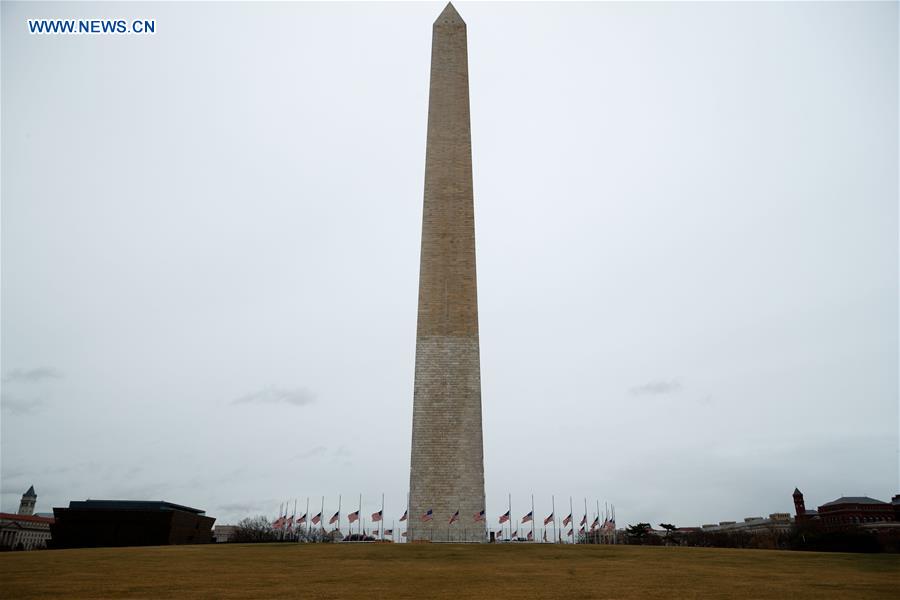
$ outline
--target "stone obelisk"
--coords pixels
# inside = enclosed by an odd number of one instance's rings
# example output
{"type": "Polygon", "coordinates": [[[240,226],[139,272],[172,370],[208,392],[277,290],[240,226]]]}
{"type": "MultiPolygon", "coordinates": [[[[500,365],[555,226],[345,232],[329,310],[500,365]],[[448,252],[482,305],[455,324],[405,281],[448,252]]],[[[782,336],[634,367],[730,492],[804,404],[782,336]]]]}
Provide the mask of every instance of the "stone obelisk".
{"type": "Polygon", "coordinates": [[[485,541],[485,522],[473,518],[485,508],[479,344],[477,308],[474,220],[466,25],[450,3],[433,24],[433,29],[418,306],[408,532],[408,540],[461,541],[485,541]],[[430,522],[422,519],[429,509],[434,517],[430,522]],[[450,519],[459,510],[459,520],[449,526],[450,519]]]}

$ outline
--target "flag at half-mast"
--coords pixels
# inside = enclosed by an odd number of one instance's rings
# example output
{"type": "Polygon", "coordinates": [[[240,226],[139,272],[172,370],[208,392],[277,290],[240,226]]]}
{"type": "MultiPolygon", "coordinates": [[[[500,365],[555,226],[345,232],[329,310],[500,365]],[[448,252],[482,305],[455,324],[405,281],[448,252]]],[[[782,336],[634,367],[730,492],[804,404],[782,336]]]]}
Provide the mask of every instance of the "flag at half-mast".
{"type": "Polygon", "coordinates": [[[567,526],[572,520],[572,515],[571,512],[568,516],[563,519],[563,526],[567,526]]]}
{"type": "Polygon", "coordinates": [[[545,518],[543,523],[545,526],[549,523],[553,521],[554,517],[554,513],[552,513],[547,517],[545,518]]]}
{"type": "Polygon", "coordinates": [[[533,510],[523,517],[521,521],[523,524],[529,522],[533,520],[533,510]]]}
{"type": "Polygon", "coordinates": [[[507,512],[500,516],[499,519],[499,523],[502,524],[508,522],[510,519],[510,511],[507,511],[507,512]]]}
{"type": "Polygon", "coordinates": [[[305,513],[296,520],[297,524],[302,524],[306,523],[307,518],[307,514],[305,513]]]}
{"type": "Polygon", "coordinates": [[[568,531],[567,535],[571,537],[572,537],[574,533],[573,531],[574,530],[570,528],[568,531]]]}
{"type": "Polygon", "coordinates": [[[477,513],[473,515],[474,522],[481,522],[485,520],[485,510],[483,509],[477,513]]]}
{"type": "Polygon", "coordinates": [[[383,533],[387,536],[392,536],[393,534],[393,530],[391,529],[385,529],[383,533]]]}
{"type": "Polygon", "coordinates": [[[321,522],[322,518],[322,513],[320,512],[311,519],[312,524],[318,524],[321,522]]]}
{"type": "Polygon", "coordinates": [[[583,526],[586,525],[587,521],[587,515],[585,514],[579,524],[579,525],[583,526]]]}
{"type": "Polygon", "coordinates": [[[423,514],[421,518],[423,522],[431,521],[433,518],[433,509],[428,509],[428,511],[423,514]]]}
{"type": "Polygon", "coordinates": [[[284,528],[285,516],[280,516],[278,519],[273,522],[272,527],[275,529],[280,529],[284,528]]]}
{"type": "Polygon", "coordinates": [[[331,518],[329,521],[329,524],[333,524],[338,522],[339,520],[340,515],[340,511],[337,511],[331,518]]]}
{"type": "Polygon", "coordinates": [[[292,515],[288,518],[286,526],[288,530],[292,530],[294,521],[295,515],[292,515]]]}
{"type": "Polygon", "coordinates": [[[383,515],[383,514],[382,510],[379,510],[371,515],[371,518],[372,522],[377,522],[382,521],[383,515]]]}
{"type": "Polygon", "coordinates": [[[533,532],[528,532],[527,535],[527,540],[529,541],[533,541],[533,532]]]}
{"type": "Polygon", "coordinates": [[[406,521],[408,517],[408,510],[409,509],[405,510],[403,514],[399,520],[401,522],[406,521]]]}
{"type": "Polygon", "coordinates": [[[348,515],[348,519],[351,524],[352,523],[356,522],[359,518],[359,512],[358,510],[351,513],[348,515]]]}
{"type": "Polygon", "coordinates": [[[459,520],[459,510],[457,510],[451,517],[448,524],[451,525],[455,522],[459,520]]]}
{"type": "Polygon", "coordinates": [[[593,530],[599,526],[599,516],[597,516],[594,520],[591,526],[591,530],[593,530]]]}

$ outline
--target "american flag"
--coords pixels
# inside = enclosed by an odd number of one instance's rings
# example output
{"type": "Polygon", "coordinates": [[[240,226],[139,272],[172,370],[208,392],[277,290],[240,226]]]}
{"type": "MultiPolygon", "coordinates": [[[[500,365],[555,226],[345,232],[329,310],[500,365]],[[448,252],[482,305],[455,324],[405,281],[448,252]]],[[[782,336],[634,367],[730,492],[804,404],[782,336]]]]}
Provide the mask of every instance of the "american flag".
{"type": "Polygon", "coordinates": [[[477,513],[473,516],[474,520],[474,522],[481,522],[485,520],[485,510],[482,509],[482,510],[477,513]]]}
{"type": "Polygon", "coordinates": [[[546,528],[543,532],[543,542],[547,542],[547,535],[546,528]]]}
{"type": "Polygon", "coordinates": [[[433,518],[433,509],[430,509],[422,515],[421,520],[424,522],[431,521],[433,518]]]}
{"type": "Polygon", "coordinates": [[[572,520],[572,515],[571,512],[568,516],[563,519],[563,526],[567,526],[572,520]]]}
{"type": "Polygon", "coordinates": [[[553,521],[554,517],[554,515],[552,512],[549,516],[544,519],[544,524],[545,526],[549,523],[553,521]]]}
{"type": "Polygon", "coordinates": [[[387,536],[392,536],[393,534],[393,530],[391,529],[385,529],[384,531],[384,535],[387,536]]]}
{"type": "Polygon", "coordinates": [[[499,523],[502,524],[508,522],[510,519],[510,511],[507,511],[507,512],[500,516],[499,519],[499,523]]]}
{"type": "Polygon", "coordinates": [[[272,527],[275,529],[282,529],[284,525],[285,517],[286,516],[280,516],[277,520],[273,522],[272,527]]]}
{"type": "Polygon", "coordinates": [[[448,524],[452,525],[455,522],[459,520],[459,510],[457,510],[451,517],[448,524]]]}
{"type": "Polygon", "coordinates": [[[408,536],[407,535],[407,531],[403,531],[402,533],[401,531],[401,536],[404,537],[408,536]]]}
{"type": "Polygon", "coordinates": [[[586,533],[585,528],[583,525],[579,530],[579,533],[584,534],[586,533]]]}
{"type": "Polygon", "coordinates": [[[349,522],[352,523],[356,522],[359,518],[359,511],[353,511],[355,512],[349,514],[348,517],[349,522]]]}
{"type": "Polygon", "coordinates": [[[399,520],[401,522],[406,521],[408,517],[408,510],[405,510],[405,511],[402,516],[399,520]]]}
{"type": "Polygon", "coordinates": [[[311,519],[312,524],[319,524],[322,518],[322,514],[321,512],[316,515],[311,519]]]}
{"type": "Polygon", "coordinates": [[[591,526],[591,530],[592,530],[599,526],[599,516],[597,516],[594,520],[591,526]]]}
{"type": "Polygon", "coordinates": [[[373,529],[371,533],[373,536],[377,536],[379,534],[379,530],[377,529],[373,529]]]}
{"type": "Polygon", "coordinates": [[[533,519],[533,512],[534,511],[530,512],[522,518],[522,523],[526,523],[532,521],[533,519]]]}
{"type": "Polygon", "coordinates": [[[511,535],[511,539],[516,539],[518,535],[518,533],[516,529],[511,535]]]}
{"type": "Polygon", "coordinates": [[[339,511],[333,515],[329,521],[329,524],[333,524],[339,521],[340,513],[339,511]]]}
{"type": "Polygon", "coordinates": [[[579,524],[579,525],[583,526],[586,525],[587,521],[587,515],[585,514],[579,524]]]}
{"type": "Polygon", "coordinates": [[[527,536],[527,540],[529,541],[533,541],[533,532],[528,532],[527,536]]]}
{"type": "Polygon", "coordinates": [[[371,518],[372,522],[377,522],[381,521],[383,516],[382,511],[383,510],[380,510],[372,514],[371,518]]]}
{"type": "Polygon", "coordinates": [[[291,516],[287,521],[287,529],[290,530],[293,528],[294,518],[295,515],[291,515],[291,516]]]}
{"type": "Polygon", "coordinates": [[[297,519],[297,524],[302,524],[306,523],[307,515],[308,514],[305,514],[303,515],[297,519]]]}
{"type": "Polygon", "coordinates": [[[567,535],[571,537],[573,536],[573,529],[569,529],[567,535]]]}

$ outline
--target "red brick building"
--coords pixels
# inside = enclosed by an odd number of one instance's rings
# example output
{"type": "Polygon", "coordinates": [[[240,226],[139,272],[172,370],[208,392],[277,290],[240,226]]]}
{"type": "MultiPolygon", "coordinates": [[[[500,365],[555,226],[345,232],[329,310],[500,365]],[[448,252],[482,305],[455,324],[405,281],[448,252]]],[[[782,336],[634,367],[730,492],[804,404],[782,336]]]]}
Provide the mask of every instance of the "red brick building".
{"type": "Polygon", "coordinates": [[[818,507],[818,511],[806,511],[802,492],[795,488],[793,496],[796,512],[796,522],[815,524],[826,530],[837,530],[870,526],[875,525],[881,527],[885,524],[895,524],[900,528],[900,495],[894,497],[890,503],[864,496],[858,497],[841,497],[818,507]]]}

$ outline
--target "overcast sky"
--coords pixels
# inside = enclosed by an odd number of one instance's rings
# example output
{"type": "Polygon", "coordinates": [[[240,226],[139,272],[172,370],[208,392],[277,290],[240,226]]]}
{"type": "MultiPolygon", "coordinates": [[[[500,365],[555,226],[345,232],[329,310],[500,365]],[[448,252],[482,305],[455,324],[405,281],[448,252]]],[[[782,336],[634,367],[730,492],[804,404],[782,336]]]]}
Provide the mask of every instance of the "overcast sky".
{"type": "MultiPolygon", "coordinates": [[[[692,525],[791,511],[795,485],[811,508],[844,494],[888,499],[898,491],[898,3],[459,4],[468,26],[488,516],[493,527],[511,492],[514,517],[526,513],[533,492],[538,514],[549,513],[551,504],[616,503],[619,525],[643,521],[692,525]]],[[[408,488],[420,237],[431,29],[443,3],[290,3],[24,4],[2,3],[2,510],[15,511],[22,493],[33,483],[41,512],[84,498],[164,499],[205,509],[222,524],[256,513],[273,517],[285,500],[355,506],[361,492],[369,514],[385,493],[388,520],[401,516],[408,488]],[[26,18],[156,18],[154,36],[31,36],[26,18]]]]}

